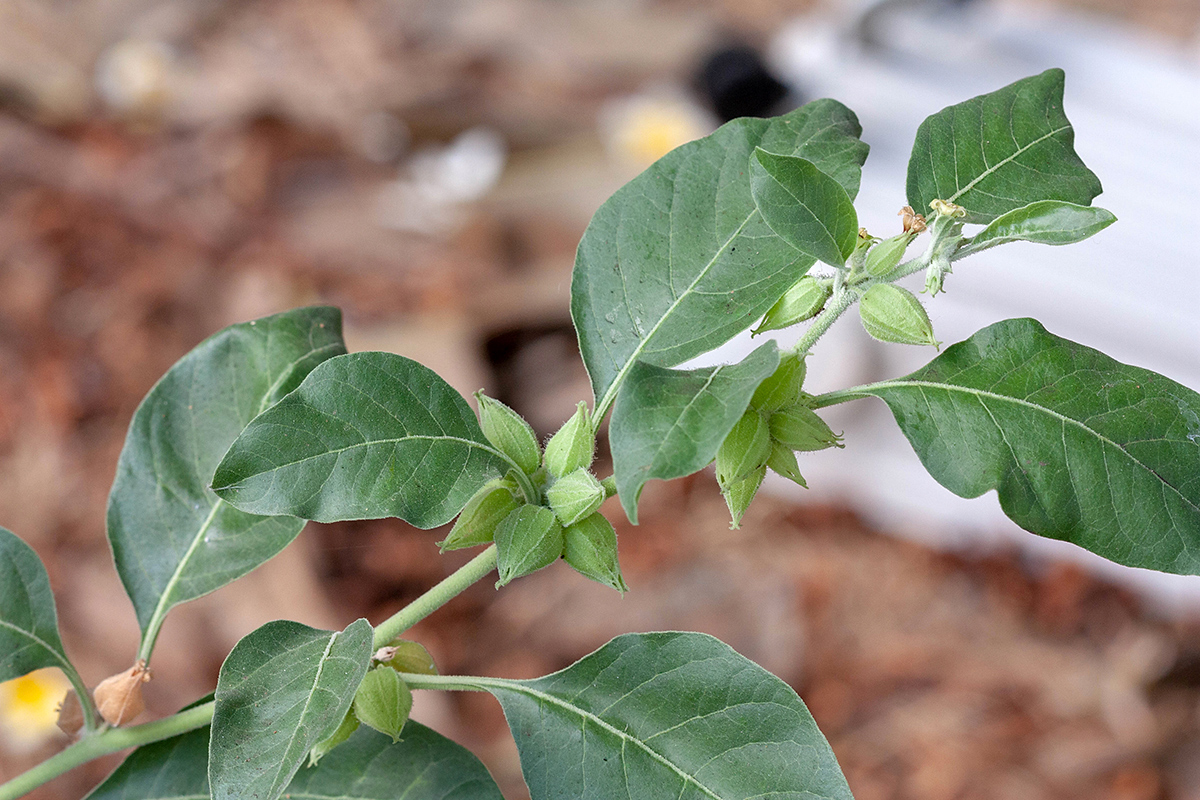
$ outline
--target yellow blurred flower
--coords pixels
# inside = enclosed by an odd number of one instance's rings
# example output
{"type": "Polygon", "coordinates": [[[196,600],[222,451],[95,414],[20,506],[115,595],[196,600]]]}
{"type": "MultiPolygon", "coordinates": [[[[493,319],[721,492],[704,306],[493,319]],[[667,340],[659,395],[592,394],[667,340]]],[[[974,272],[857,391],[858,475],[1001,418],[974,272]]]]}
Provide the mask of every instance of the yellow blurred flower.
{"type": "Polygon", "coordinates": [[[610,102],[602,114],[601,126],[610,150],[616,157],[640,168],[648,165],[678,146],[707,134],[715,127],[715,120],[680,93],[660,90],[627,97],[610,102]]]}
{"type": "Polygon", "coordinates": [[[0,683],[0,737],[6,749],[13,751],[27,751],[37,747],[59,733],[57,726],[58,708],[70,688],[70,684],[58,668],[44,668],[15,679],[0,683]]]}

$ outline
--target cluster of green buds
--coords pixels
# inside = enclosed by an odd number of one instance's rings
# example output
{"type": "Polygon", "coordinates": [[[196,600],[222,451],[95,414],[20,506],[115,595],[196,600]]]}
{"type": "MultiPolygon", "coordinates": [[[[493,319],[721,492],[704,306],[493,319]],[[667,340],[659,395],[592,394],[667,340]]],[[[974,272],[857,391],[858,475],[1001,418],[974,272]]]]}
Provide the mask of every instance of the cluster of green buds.
{"type": "Polygon", "coordinates": [[[964,208],[955,204],[935,198],[929,205],[934,213],[934,218],[931,224],[932,242],[930,246],[930,260],[926,275],[925,292],[932,297],[942,291],[945,276],[951,273],[951,257],[962,241],[963,218],[968,214],[964,208]]]}
{"type": "Polygon", "coordinates": [[[802,391],[807,368],[802,357],[790,353],[785,355],[776,371],[759,386],[751,400],[748,408],[722,443],[716,458],[717,479],[732,516],[732,527],[737,528],[769,469],[803,487],[807,486],[798,466],[796,451],[814,451],[841,446],[841,440],[811,408],[811,397],[802,391]]]}
{"type": "Polygon", "coordinates": [[[580,574],[623,592],[627,590],[618,565],[616,530],[598,510],[605,499],[616,492],[612,480],[600,481],[590,470],[596,444],[588,404],[581,402],[570,419],[547,441],[543,452],[531,427],[520,415],[504,404],[479,392],[477,396],[481,427],[486,439],[510,460],[516,470],[483,486],[467,503],[441,547],[445,551],[495,542],[497,549],[498,587],[553,563],[561,557],[580,574]]]}
{"type": "Polygon", "coordinates": [[[318,763],[321,758],[352,735],[361,724],[392,737],[394,743],[398,740],[411,711],[413,702],[411,691],[401,677],[401,673],[432,675],[438,674],[433,660],[428,651],[417,642],[398,639],[376,651],[372,658],[369,669],[357,690],[350,708],[337,728],[309,752],[310,766],[318,763]]]}

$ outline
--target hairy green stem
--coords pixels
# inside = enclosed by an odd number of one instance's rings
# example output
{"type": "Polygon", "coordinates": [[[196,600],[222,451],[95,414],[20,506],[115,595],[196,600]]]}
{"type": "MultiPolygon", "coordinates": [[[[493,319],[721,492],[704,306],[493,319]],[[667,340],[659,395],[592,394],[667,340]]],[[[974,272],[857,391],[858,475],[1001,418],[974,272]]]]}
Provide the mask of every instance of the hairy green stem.
{"type": "Polygon", "coordinates": [[[877,384],[868,384],[834,391],[815,396],[811,402],[811,406],[814,410],[824,408],[873,395],[863,390],[870,388],[877,384]]]}
{"type": "Polygon", "coordinates": [[[375,627],[374,647],[378,648],[386,645],[402,633],[444,605],[467,588],[490,573],[496,566],[497,552],[494,543],[477,556],[395,614],[375,627]]]}
{"type": "Polygon", "coordinates": [[[839,291],[834,294],[825,308],[816,318],[793,348],[792,352],[801,357],[807,354],[815,343],[829,328],[859,297],[860,293],[855,289],[842,286],[839,291]]]}
{"type": "Polygon", "coordinates": [[[211,701],[162,719],[136,726],[109,729],[97,734],[86,737],[15,778],[0,786],[0,800],[14,800],[66,772],[98,757],[158,741],[202,727],[211,721],[214,705],[211,701]]]}
{"type": "Polygon", "coordinates": [[[486,691],[486,685],[502,685],[510,682],[503,679],[485,678],[470,676],[449,676],[408,673],[400,673],[400,677],[409,688],[450,691],[486,691]]]}

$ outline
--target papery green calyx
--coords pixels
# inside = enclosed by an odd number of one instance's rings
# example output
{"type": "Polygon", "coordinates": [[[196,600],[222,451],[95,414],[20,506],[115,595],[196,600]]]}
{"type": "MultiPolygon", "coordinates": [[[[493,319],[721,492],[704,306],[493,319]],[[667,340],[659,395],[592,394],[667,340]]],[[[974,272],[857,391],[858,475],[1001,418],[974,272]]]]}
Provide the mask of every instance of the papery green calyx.
{"type": "Polygon", "coordinates": [[[484,395],[482,391],[474,393],[478,403],[481,428],[488,441],[511,459],[527,474],[534,472],[540,465],[541,453],[536,436],[531,426],[515,411],[499,401],[484,395]]]}
{"type": "Polygon", "coordinates": [[[823,308],[831,293],[831,286],[827,283],[806,275],[788,290],[766,313],[758,327],[752,331],[752,336],[768,331],[786,328],[816,316],[823,308]]]}
{"type": "Polygon", "coordinates": [[[793,404],[802,397],[802,388],[806,375],[806,363],[804,358],[789,352],[782,355],[780,362],[774,373],[761,383],[755,392],[750,402],[750,407],[764,412],[768,414],[793,404]]]}
{"type": "Polygon", "coordinates": [[[915,295],[903,288],[890,284],[878,284],[869,289],[860,301],[860,315],[864,328],[875,339],[886,342],[936,346],[940,344],[934,337],[931,323],[927,313],[915,295]]]}
{"type": "Polygon", "coordinates": [[[766,466],[762,466],[728,488],[723,489],[723,495],[731,515],[731,528],[736,529],[740,527],[740,522],[762,483],[766,472],[766,466]]]}
{"type": "Polygon", "coordinates": [[[776,473],[792,481],[802,487],[807,488],[807,484],[799,470],[795,453],[791,448],[776,441],[772,441],[770,454],[766,463],[767,467],[776,473]]]}
{"type": "Polygon", "coordinates": [[[606,492],[600,481],[593,476],[586,468],[580,468],[556,481],[545,493],[551,508],[563,526],[572,524],[595,512],[607,497],[606,492]]]}
{"type": "Polygon", "coordinates": [[[763,414],[756,410],[752,409],[744,413],[721,444],[716,456],[716,473],[719,485],[724,489],[732,485],[765,464],[770,454],[771,441],[769,428],[763,414]]]}
{"type": "Polygon", "coordinates": [[[611,523],[602,514],[594,513],[574,524],[566,527],[563,532],[564,541],[563,558],[573,568],[584,576],[624,593],[628,588],[622,577],[619,564],[616,533],[611,523]]]}
{"type": "Polygon", "coordinates": [[[835,447],[841,447],[841,437],[833,433],[827,424],[813,411],[801,405],[796,405],[775,413],[770,417],[769,424],[771,439],[793,450],[806,451],[815,451],[835,447]]]}
{"type": "Polygon", "coordinates": [[[413,701],[411,691],[393,668],[375,668],[366,674],[355,695],[352,706],[353,712],[361,723],[392,737],[393,742],[397,741],[411,711],[413,701]]]}
{"type": "Polygon", "coordinates": [[[591,426],[590,414],[586,403],[581,401],[572,417],[550,438],[545,447],[544,463],[551,474],[560,478],[578,469],[590,466],[594,455],[595,441],[591,426]]]}
{"type": "Polygon", "coordinates": [[[395,639],[390,644],[378,649],[372,659],[398,672],[437,675],[438,671],[431,655],[425,647],[419,643],[411,640],[395,639]]]}
{"type": "Polygon", "coordinates": [[[902,233],[898,235],[882,241],[873,247],[867,254],[864,267],[866,273],[874,277],[884,277],[890,274],[899,264],[907,248],[917,234],[911,233],[902,233]]]}
{"type": "Polygon", "coordinates": [[[547,566],[559,558],[563,550],[563,528],[552,510],[541,506],[525,505],[512,512],[497,526],[494,537],[497,548],[497,566],[499,577],[497,588],[517,578],[547,566]]]}
{"type": "Polygon", "coordinates": [[[346,741],[358,728],[360,723],[351,708],[346,714],[339,726],[331,735],[314,746],[309,754],[309,766],[315,766],[323,756],[327,754],[337,746],[346,741]]]}
{"type": "Polygon", "coordinates": [[[497,525],[522,504],[517,497],[519,490],[512,480],[504,478],[490,481],[477,491],[466,504],[446,539],[439,544],[442,552],[490,543],[493,539],[497,525]]]}

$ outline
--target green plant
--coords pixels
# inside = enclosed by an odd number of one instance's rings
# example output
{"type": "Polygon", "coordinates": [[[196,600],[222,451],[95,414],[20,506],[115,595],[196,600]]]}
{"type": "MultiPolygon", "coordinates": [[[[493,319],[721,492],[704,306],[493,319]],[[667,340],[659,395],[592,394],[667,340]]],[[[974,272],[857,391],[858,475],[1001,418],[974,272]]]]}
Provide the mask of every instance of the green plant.
{"type": "Polygon", "coordinates": [[[134,416],[110,497],[108,530],[116,564],[143,628],[138,660],[150,660],[160,626],[171,607],[219,588],[273,557],[311,521],[398,517],[425,529],[457,520],[442,548],[485,547],[470,562],[390,619],[327,632],[280,620],[242,638],[224,662],[214,695],[166,719],[118,728],[100,718],[137,705],[144,672],[138,665],[110,684],[97,708],[62,649],[46,572],[28,545],[0,529],[0,680],[52,665],[67,673],[83,706],[82,735],[73,746],[0,788],[0,798],[13,798],[91,757],[139,746],[91,798],[275,797],[500,797],[485,768],[464,749],[407,718],[413,689],[487,691],[499,700],[515,735],[533,798],[694,797],[850,797],[833,754],[799,697],[786,684],[711,637],[690,633],[622,635],[564,671],[534,680],[439,675],[424,649],[399,637],[462,590],[498,569],[500,585],[562,559],[585,576],[624,592],[613,527],[596,509],[615,493],[632,522],[646,481],[682,477],[715,462],[735,526],[770,469],[803,485],[797,453],[842,445],[817,412],[868,395],[884,400],[926,467],[949,490],[969,498],[995,488],[1007,515],[1034,534],[1065,539],[1122,564],[1188,574],[1200,572],[1200,395],[1157,374],[1117,362],[1021,318],[990,325],[905,377],[813,396],[804,391],[806,356],[819,337],[856,302],[867,331],[882,341],[937,345],[923,303],[894,281],[922,270],[932,298],[960,259],[1015,239],[1058,245],[1081,241],[1115,220],[1091,203],[1101,184],[1073,151],[1073,130],[1062,111],[1063,73],[1051,70],[936,113],[920,127],[910,160],[903,231],[881,242],[860,228],[853,203],[867,151],[855,115],[834,100],[820,100],[776,119],[740,119],[665,156],[600,207],[578,247],[571,309],[595,395],[542,447],[525,421],[499,402],[479,395],[480,418],[440,377],[414,361],[384,352],[345,353],[336,309],[306,308],[225,329],[191,351],[154,387],[134,416]],[[784,353],[768,341],[738,364],[675,370],[761,320],[758,333],[812,320],[797,344],[784,353]],[[601,480],[591,472],[597,431],[608,414],[614,474],[601,480]],[[912,258],[905,250],[923,235],[928,243],[912,258]],[[831,268],[825,275],[807,275],[817,260],[831,268]]]}

